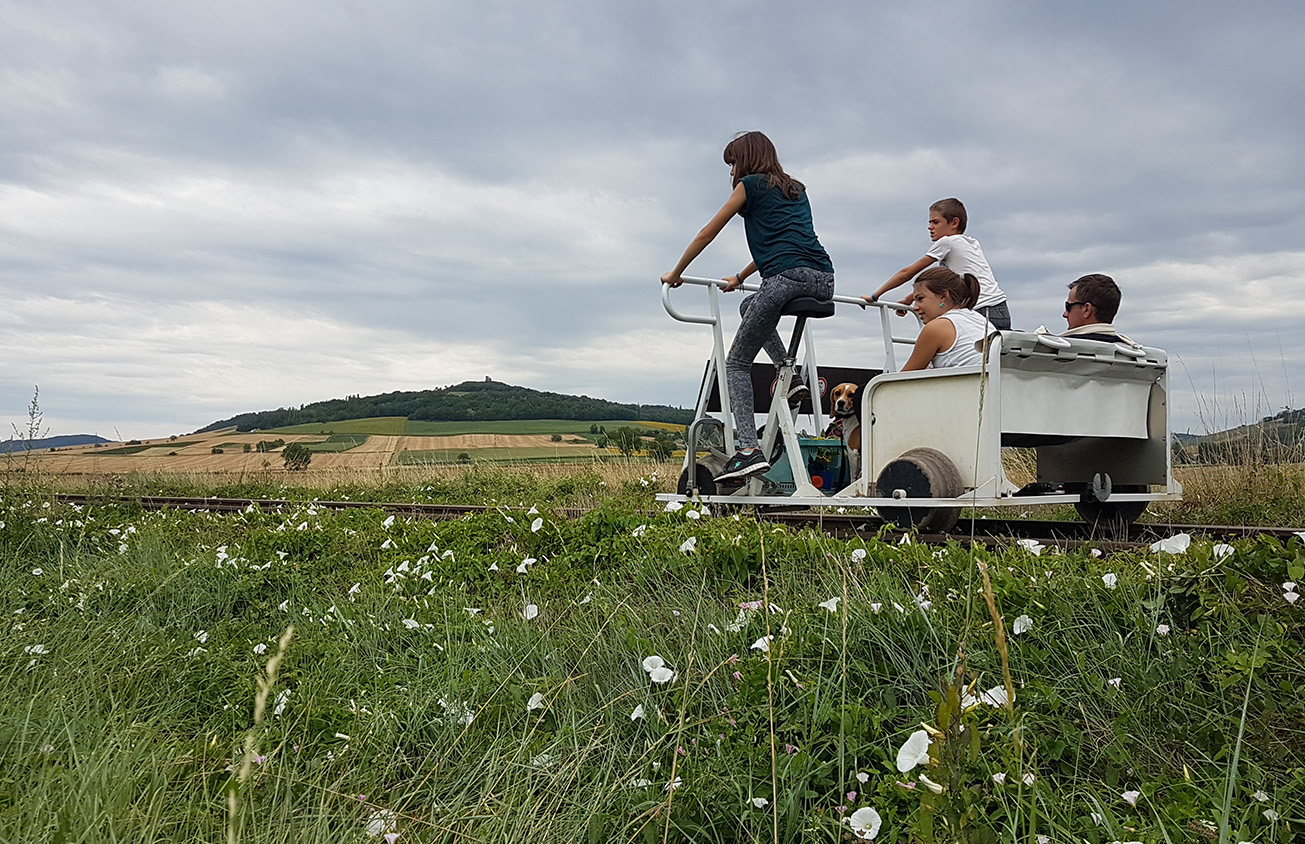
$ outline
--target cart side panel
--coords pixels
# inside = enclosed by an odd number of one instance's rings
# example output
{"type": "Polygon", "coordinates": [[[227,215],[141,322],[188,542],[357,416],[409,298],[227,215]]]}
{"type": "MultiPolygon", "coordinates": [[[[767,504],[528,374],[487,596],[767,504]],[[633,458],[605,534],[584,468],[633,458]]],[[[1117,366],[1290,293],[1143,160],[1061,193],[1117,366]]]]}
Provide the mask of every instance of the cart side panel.
{"type": "Polygon", "coordinates": [[[911,449],[923,447],[933,448],[945,454],[957,468],[967,491],[982,487],[1002,477],[999,447],[988,447],[998,441],[989,428],[999,424],[995,403],[983,407],[985,430],[980,430],[980,390],[984,377],[976,368],[932,370],[884,375],[869,384],[863,407],[863,432],[867,419],[873,419],[868,438],[864,433],[862,463],[866,479],[872,484],[887,464],[911,449]]]}
{"type": "Polygon", "coordinates": [[[1096,473],[1107,473],[1115,485],[1170,486],[1170,469],[1167,427],[1167,399],[1164,388],[1158,383],[1149,384],[1145,413],[1145,439],[1126,437],[1085,437],[1068,443],[1037,448],[1037,476],[1041,483],[1090,483],[1096,473]]]}

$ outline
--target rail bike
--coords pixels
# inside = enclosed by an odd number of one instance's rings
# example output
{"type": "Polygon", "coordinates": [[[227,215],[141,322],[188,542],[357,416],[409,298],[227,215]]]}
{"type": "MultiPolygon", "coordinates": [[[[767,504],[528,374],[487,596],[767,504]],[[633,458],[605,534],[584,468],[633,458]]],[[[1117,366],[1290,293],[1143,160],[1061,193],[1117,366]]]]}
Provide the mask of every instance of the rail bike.
{"type": "Polygon", "coordinates": [[[873,509],[886,520],[928,532],[946,532],[955,526],[963,508],[1072,504],[1082,519],[1097,528],[1120,530],[1138,519],[1151,501],[1181,500],[1182,486],[1173,478],[1166,353],[1159,349],[1017,331],[993,331],[984,342],[979,365],[898,372],[897,355],[914,344],[914,337],[894,335],[891,312],[905,309],[898,303],[867,303],[859,298],[835,295],[832,300],[794,299],[784,310],[794,321],[783,365],[753,364],[755,408],[731,408],[725,377],[725,342],[720,303],[723,281],[686,277],[682,288],[662,287],[663,308],[677,321],[710,327],[713,343],[686,438],[685,458],[676,493],[658,494],[658,500],[794,509],[817,508],[873,509]],[[883,369],[822,367],[817,360],[814,324],[841,308],[877,309],[883,343],[883,369]],[[713,480],[735,449],[733,415],[743,412],[766,413],[759,443],[772,465],[766,473],[728,482],[713,480]],[[860,427],[860,447],[800,430],[796,421],[810,416],[813,431],[824,431],[830,386],[843,381],[857,383],[860,427]],[[1018,486],[1006,476],[1001,453],[1008,448],[1030,449],[1036,460],[1036,481],[1018,486]],[[671,297],[694,291],[706,293],[707,313],[685,313],[671,297]],[[795,405],[788,398],[797,378],[808,385],[811,399],[795,405]]]}

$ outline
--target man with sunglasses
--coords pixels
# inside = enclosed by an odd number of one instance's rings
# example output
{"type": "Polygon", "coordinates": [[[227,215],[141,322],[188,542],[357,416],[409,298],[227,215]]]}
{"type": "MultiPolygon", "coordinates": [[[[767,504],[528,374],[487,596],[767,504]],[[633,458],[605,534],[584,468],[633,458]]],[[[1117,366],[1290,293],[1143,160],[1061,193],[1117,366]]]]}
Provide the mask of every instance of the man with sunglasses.
{"type": "Polygon", "coordinates": [[[1112,278],[1102,274],[1088,274],[1069,284],[1069,294],[1063,315],[1070,327],[1059,336],[1115,343],[1120,342],[1134,346],[1139,345],[1115,329],[1112,323],[1118,309],[1121,297],[1120,290],[1112,278]]]}

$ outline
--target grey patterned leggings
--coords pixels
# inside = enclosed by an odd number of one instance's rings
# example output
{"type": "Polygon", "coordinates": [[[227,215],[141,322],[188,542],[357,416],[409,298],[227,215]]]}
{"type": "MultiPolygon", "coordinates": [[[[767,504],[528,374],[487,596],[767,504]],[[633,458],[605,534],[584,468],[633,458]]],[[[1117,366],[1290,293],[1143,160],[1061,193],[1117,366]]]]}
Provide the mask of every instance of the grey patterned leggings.
{"type": "Polygon", "coordinates": [[[763,279],[759,290],[745,298],[740,305],[742,320],[726,359],[727,383],[731,407],[738,436],[737,447],[741,449],[756,447],[758,443],[754,415],[754,400],[751,377],[751,365],[763,347],[777,368],[782,365],[786,349],[776,330],[783,307],[793,298],[806,297],[829,300],[834,294],[834,277],[832,273],[799,267],[763,279]]]}

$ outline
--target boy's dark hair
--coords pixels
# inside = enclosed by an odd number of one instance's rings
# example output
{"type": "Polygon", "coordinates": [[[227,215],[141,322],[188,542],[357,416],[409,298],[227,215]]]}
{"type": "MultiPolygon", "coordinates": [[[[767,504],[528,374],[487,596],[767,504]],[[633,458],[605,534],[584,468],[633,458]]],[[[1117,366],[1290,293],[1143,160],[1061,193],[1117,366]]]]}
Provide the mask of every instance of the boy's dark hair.
{"type": "Polygon", "coordinates": [[[933,293],[940,295],[947,293],[958,308],[973,308],[980,294],[980,285],[976,276],[970,273],[959,275],[946,267],[934,266],[921,272],[916,278],[914,282],[922,284],[933,293]]]}
{"type": "Polygon", "coordinates": [[[959,218],[958,233],[965,233],[967,225],[967,212],[962,202],[956,198],[946,198],[933,203],[928,210],[938,212],[945,220],[949,221],[959,218]]]}
{"type": "Polygon", "coordinates": [[[1081,277],[1068,285],[1073,295],[1080,301],[1090,303],[1093,307],[1098,319],[1104,323],[1112,323],[1117,313],[1121,298],[1121,292],[1112,278],[1103,274],[1089,274],[1081,277]]]}
{"type": "Polygon", "coordinates": [[[778,188],[786,198],[797,199],[804,190],[804,185],[784,172],[777,156],[777,152],[772,142],[761,131],[740,132],[726,146],[723,153],[724,163],[735,167],[733,185],[737,185],[744,176],[756,174],[767,175],[769,187],[778,188]]]}

